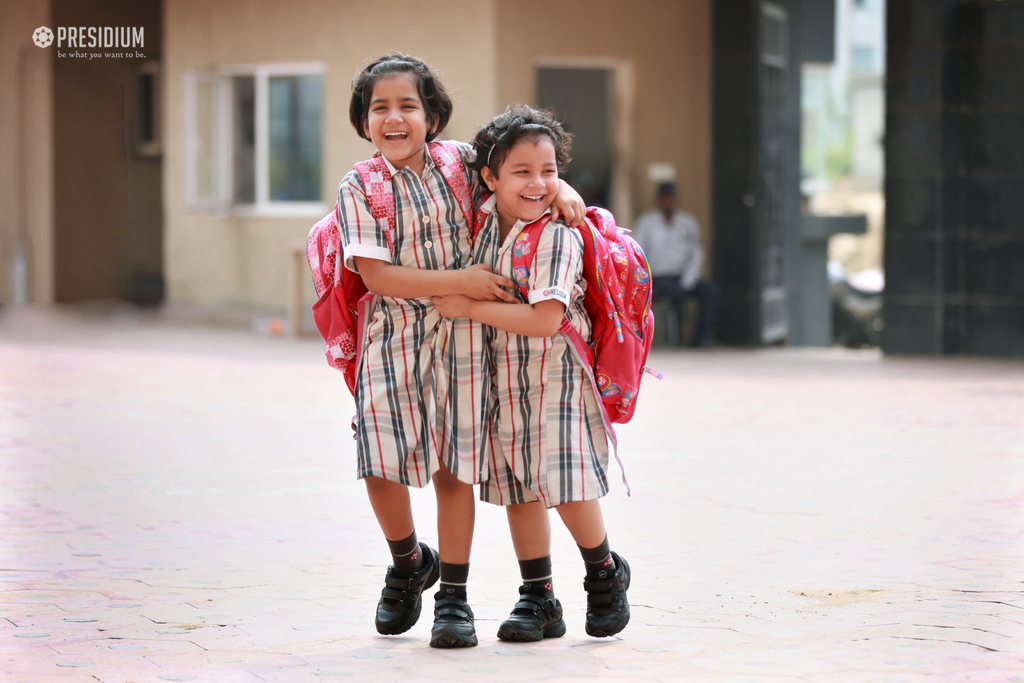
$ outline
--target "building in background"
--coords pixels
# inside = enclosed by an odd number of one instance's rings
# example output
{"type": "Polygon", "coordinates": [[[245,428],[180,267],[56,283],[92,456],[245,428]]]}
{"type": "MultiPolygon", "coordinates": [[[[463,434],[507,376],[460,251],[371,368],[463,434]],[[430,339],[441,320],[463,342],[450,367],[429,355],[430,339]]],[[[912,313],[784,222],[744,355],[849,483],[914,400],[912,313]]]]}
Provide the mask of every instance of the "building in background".
{"type": "MultiPolygon", "coordinates": [[[[638,0],[627,5],[611,0],[520,1],[444,0],[429,4],[398,0],[386,9],[347,0],[222,0],[0,0],[0,157],[0,304],[116,299],[218,310],[284,312],[289,288],[289,259],[313,222],[333,206],[337,181],[372,149],[354,134],[346,118],[350,79],[366,61],[391,50],[414,53],[441,70],[457,109],[446,135],[462,140],[511,101],[553,105],[578,137],[570,179],[592,201],[609,205],[623,226],[653,204],[652,181],[669,173],[706,232],[709,273],[722,287],[719,338],[730,344],[807,343],[801,317],[810,288],[800,214],[801,64],[824,61],[815,19],[826,4],[784,0],[638,0]],[[35,45],[37,28],[129,26],[144,29],[145,42],[129,54],[71,57],[67,46],[35,45]]],[[[1024,311],[1021,162],[1022,25],[1020,0],[888,0],[885,45],[861,37],[880,21],[880,0],[847,0],[836,14],[848,48],[830,58],[848,65],[848,96],[830,106],[849,120],[878,122],[878,68],[886,59],[885,194],[889,212],[885,243],[887,294],[885,350],[895,352],[1024,354],[1024,311]]],[[[869,188],[879,183],[878,128],[857,125],[859,132],[823,158],[869,188]]],[[[823,120],[814,134],[832,133],[823,120]]],[[[818,165],[821,151],[803,155],[818,165]]]]}
{"type": "MultiPolygon", "coordinates": [[[[310,226],[334,206],[336,187],[344,174],[374,150],[352,130],[347,113],[351,79],[365,63],[391,50],[415,54],[440,70],[455,99],[455,114],[444,136],[463,140],[512,101],[554,106],[578,138],[569,178],[596,202],[610,206],[624,226],[654,201],[643,169],[655,162],[673,165],[689,208],[710,227],[710,0],[689,0],[683,3],[643,0],[626,7],[612,0],[502,3],[495,0],[445,0],[429,5],[401,0],[385,14],[408,19],[392,22],[373,4],[328,0],[278,2],[177,0],[2,2],[8,64],[18,64],[18,54],[31,57],[52,82],[40,82],[38,97],[19,74],[0,72],[5,91],[18,92],[25,116],[4,115],[5,137],[57,150],[38,156],[57,172],[39,171],[31,186],[48,193],[55,217],[34,219],[40,234],[57,237],[22,246],[25,219],[8,214],[0,260],[0,301],[13,301],[10,283],[28,274],[46,285],[34,286],[26,298],[38,303],[110,298],[149,301],[158,288],[169,305],[279,312],[286,306],[290,252],[304,241],[310,226]],[[38,26],[120,25],[146,23],[145,58],[73,60],[31,43],[38,26]],[[157,144],[135,143],[144,125],[138,120],[136,100],[149,93],[157,144]],[[153,165],[160,174],[135,188],[140,165],[153,165]],[[155,209],[157,220],[134,215],[155,209]]],[[[17,152],[3,159],[4,174],[24,177],[25,157],[17,152]]],[[[304,296],[310,304],[314,292],[307,282],[304,296]]]]}

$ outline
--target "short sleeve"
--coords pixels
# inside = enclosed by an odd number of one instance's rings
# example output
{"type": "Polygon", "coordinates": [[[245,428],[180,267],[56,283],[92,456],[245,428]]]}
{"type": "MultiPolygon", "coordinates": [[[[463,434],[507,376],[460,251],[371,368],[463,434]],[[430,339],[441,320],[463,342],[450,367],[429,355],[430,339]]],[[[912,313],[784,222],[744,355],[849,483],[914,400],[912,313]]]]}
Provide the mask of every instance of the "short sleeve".
{"type": "Polygon", "coordinates": [[[538,241],[534,268],[530,274],[528,289],[528,301],[532,304],[545,300],[554,299],[569,307],[576,282],[582,272],[582,261],[583,243],[578,231],[560,222],[550,222],[545,227],[538,241]]]}
{"type": "Polygon", "coordinates": [[[344,177],[339,186],[338,197],[338,214],[345,267],[356,272],[353,258],[357,256],[376,259],[391,263],[392,256],[384,230],[373,217],[361,178],[357,172],[351,171],[344,177]]]}

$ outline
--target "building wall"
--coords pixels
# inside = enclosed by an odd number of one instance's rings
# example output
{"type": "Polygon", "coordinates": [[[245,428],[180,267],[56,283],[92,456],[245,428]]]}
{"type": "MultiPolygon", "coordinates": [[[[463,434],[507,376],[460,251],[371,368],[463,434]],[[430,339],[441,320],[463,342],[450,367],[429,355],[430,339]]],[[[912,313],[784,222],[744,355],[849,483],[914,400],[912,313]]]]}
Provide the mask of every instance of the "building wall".
{"type": "Polygon", "coordinates": [[[536,65],[561,60],[566,64],[604,63],[624,65],[631,101],[632,119],[624,148],[630,215],[616,215],[618,223],[629,227],[637,214],[654,206],[654,185],[647,180],[648,165],[660,162],[674,164],[684,207],[693,212],[705,228],[707,240],[711,233],[711,0],[637,0],[627,3],[610,0],[565,0],[555,3],[536,0],[498,4],[498,82],[496,107],[502,109],[510,102],[536,102],[536,65]]]}
{"type": "Polygon", "coordinates": [[[52,107],[53,97],[52,48],[39,48],[31,41],[34,30],[42,25],[53,28],[49,0],[0,0],[0,99],[0,304],[19,302],[46,303],[53,301],[53,162],[52,107]]]}
{"type": "MultiPolygon", "coordinates": [[[[351,78],[370,60],[395,50],[415,55],[441,71],[442,78],[455,99],[455,114],[443,138],[467,140],[479,122],[493,115],[497,99],[496,82],[496,0],[441,0],[431,3],[429,13],[415,0],[398,0],[383,8],[375,3],[323,0],[295,0],[285,3],[254,3],[247,0],[165,0],[164,114],[166,123],[164,192],[165,212],[165,270],[171,303],[281,310],[286,305],[289,249],[304,242],[311,225],[334,206],[337,184],[354,163],[371,156],[372,145],[358,137],[347,119],[351,78]],[[185,155],[184,80],[186,70],[211,71],[240,65],[283,62],[322,62],[327,69],[324,77],[322,211],[299,216],[247,215],[243,212],[211,212],[187,208],[185,200],[185,155]]],[[[312,290],[307,281],[305,297],[311,302],[312,290]]]]}

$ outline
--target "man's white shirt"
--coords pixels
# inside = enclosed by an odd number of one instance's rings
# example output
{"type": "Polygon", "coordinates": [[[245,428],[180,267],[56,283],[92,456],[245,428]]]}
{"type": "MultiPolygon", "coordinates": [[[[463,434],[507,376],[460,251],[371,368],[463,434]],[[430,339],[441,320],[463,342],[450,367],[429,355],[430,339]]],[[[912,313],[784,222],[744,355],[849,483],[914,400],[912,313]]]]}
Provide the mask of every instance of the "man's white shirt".
{"type": "Polygon", "coordinates": [[[691,213],[679,210],[674,211],[672,221],[667,223],[660,208],[643,213],[635,223],[632,236],[639,242],[647,257],[654,277],[671,276],[680,275],[680,284],[685,289],[692,289],[700,279],[704,258],[699,223],[691,213]]]}

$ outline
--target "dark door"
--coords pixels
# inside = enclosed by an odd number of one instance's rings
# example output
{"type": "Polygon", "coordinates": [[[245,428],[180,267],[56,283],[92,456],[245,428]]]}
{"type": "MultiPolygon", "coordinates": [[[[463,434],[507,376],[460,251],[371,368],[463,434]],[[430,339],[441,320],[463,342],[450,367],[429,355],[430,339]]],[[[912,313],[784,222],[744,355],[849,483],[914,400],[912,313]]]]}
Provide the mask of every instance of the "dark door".
{"type": "Polygon", "coordinates": [[[610,208],[612,175],[613,171],[611,99],[611,71],[603,68],[552,68],[544,67],[537,70],[537,104],[554,110],[568,132],[573,133],[572,160],[563,178],[580,193],[587,205],[610,208]]]}

